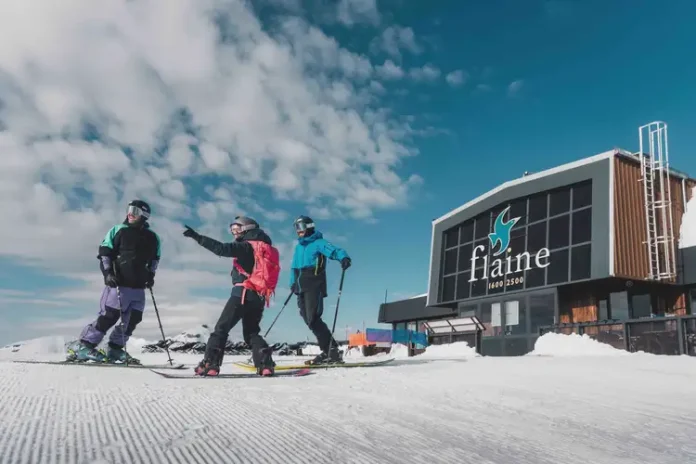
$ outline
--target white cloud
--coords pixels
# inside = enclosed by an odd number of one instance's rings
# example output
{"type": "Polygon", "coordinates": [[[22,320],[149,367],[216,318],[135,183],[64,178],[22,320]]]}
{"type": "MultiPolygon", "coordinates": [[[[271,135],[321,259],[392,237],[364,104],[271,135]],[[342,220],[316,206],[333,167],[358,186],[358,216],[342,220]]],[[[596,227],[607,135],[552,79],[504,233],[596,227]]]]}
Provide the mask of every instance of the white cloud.
{"type": "Polygon", "coordinates": [[[396,65],[393,61],[388,59],[381,65],[377,66],[376,70],[378,75],[382,78],[388,80],[395,80],[400,79],[404,76],[405,72],[400,66],[396,65]]]}
{"type": "Polygon", "coordinates": [[[523,80],[515,80],[508,85],[508,95],[510,96],[514,96],[518,95],[524,83],[523,80]]]}
{"type": "Polygon", "coordinates": [[[381,35],[373,40],[370,45],[370,49],[374,53],[381,51],[386,53],[396,59],[402,59],[401,51],[405,50],[413,54],[417,55],[423,52],[423,47],[418,42],[413,31],[410,27],[394,26],[390,26],[383,31],[381,35]]]}
{"type": "Polygon", "coordinates": [[[468,77],[468,76],[464,71],[460,70],[456,70],[447,74],[445,78],[448,84],[454,87],[464,84],[468,77]]]}
{"type": "Polygon", "coordinates": [[[381,17],[377,5],[377,0],[340,0],[337,9],[337,15],[339,22],[347,26],[352,26],[356,24],[365,22],[376,26],[380,23],[381,17]]]}
{"type": "MultiPolygon", "coordinates": [[[[299,18],[282,19],[276,29],[265,29],[244,2],[237,0],[184,0],[163,6],[161,2],[113,0],[95,3],[68,0],[46,3],[16,2],[5,7],[0,18],[0,214],[12,220],[12,227],[0,227],[0,254],[41,267],[56,274],[88,274],[94,283],[84,294],[93,306],[101,281],[95,258],[98,244],[108,229],[123,219],[127,200],[138,197],[150,202],[153,208],[152,226],[162,238],[164,257],[156,288],[189,314],[199,314],[196,298],[190,292],[203,287],[227,288],[230,260],[220,260],[181,235],[183,222],[203,220],[200,231],[224,240],[230,217],[248,211],[269,222],[286,220],[289,216],[281,207],[260,201],[248,193],[263,192],[264,197],[303,202],[307,210],[328,210],[338,217],[370,218],[376,210],[405,205],[418,179],[395,171],[403,158],[417,153],[407,145],[411,131],[377,104],[385,88],[372,80],[377,71],[368,58],[343,48],[338,41],[299,18]],[[215,274],[194,274],[210,267],[216,262],[215,274]],[[200,185],[213,189],[200,196],[200,185]]],[[[359,20],[377,24],[380,19],[374,0],[342,0],[338,7],[338,20],[349,26],[359,20]]],[[[65,299],[79,297],[66,292],[65,299]]]]}
{"type": "Polygon", "coordinates": [[[437,68],[429,64],[427,64],[420,68],[413,68],[408,72],[411,78],[417,81],[434,81],[438,79],[441,75],[441,71],[437,68]]]}

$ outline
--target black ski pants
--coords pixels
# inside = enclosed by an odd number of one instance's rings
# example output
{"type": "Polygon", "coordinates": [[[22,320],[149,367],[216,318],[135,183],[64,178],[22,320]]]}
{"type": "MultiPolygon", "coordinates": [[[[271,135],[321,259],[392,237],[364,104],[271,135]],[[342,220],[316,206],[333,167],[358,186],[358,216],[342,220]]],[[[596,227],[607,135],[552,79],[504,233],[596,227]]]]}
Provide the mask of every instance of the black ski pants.
{"type": "Polygon", "coordinates": [[[260,325],[264,310],[264,301],[254,292],[249,290],[245,292],[243,304],[241,293],[234,289],[224,308],[208,341],[206,347],[205,359],[211,364],[221,366],[224,355],[225,346],[230,332],[241,320],[244,342],[251,347],[253,361],[256,367],[272,367],[273,364],[270,347],[260,334],[261,330],[260,325]]]}
{"type": "Polygon", "coordinates": [[[328,354],[330,348],[337,348],[338,345],[333,338],[330,330],[322,318],[324,306],[324,296],[318,291],[311,291],[307,292],[302,292],[297,295],[297,301],[301,316],[316,338],[320,348],[323,352],[328,354]]]}

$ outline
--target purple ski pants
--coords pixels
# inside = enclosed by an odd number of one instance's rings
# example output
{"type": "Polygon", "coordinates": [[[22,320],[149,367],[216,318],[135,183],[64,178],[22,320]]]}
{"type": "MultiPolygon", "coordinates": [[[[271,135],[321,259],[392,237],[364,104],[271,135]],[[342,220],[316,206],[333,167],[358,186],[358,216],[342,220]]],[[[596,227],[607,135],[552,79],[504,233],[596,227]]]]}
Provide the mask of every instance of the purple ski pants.
{"type": "Polygon", "coordinates": [[[135,327],[142,319],[145,303],[145,289],[140,289],[125,287],[112,288],[105,286],[100,299],[100,311],[96,320],[86,326],[80,334],[80,340],[88,342],[96,346],[101,342],[109,329],[121,318],[122,324],[116,325],[109,338],[109,343],[114,345],[125,346],[135,327]],[[119,290],[120,292],[120,305],[119,302],[119,290]]]}

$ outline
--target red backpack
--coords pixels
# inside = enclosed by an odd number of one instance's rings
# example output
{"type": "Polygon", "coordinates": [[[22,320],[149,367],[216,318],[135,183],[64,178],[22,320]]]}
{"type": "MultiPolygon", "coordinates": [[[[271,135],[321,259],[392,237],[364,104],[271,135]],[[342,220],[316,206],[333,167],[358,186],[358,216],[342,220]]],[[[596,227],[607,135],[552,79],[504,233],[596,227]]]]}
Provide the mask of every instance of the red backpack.
{"type": "Polygon", "coordinates": [[[249,289],[254,291],[266,300],[266,306],[270,306],[270,299],[275,293],[275,289],[279,279],[280,270],[279,255],[279,251],[273,246],[261,241],[247,241],[253,247],[255,262],[251,275],[246,272],[238,263],[235,258],[232,263],[239,273],[247,277],[243,283],[237,284],[245,288],[242,298],[243,303],[246,290],[249,289]]]}

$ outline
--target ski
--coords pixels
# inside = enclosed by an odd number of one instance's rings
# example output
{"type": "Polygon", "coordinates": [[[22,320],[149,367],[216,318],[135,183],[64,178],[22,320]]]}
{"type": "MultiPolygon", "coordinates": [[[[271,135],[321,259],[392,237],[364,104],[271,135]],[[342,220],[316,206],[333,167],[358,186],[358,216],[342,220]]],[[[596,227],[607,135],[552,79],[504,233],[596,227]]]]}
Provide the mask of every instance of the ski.
{"type": "MultiPolygon", "coordinates": [[[[277,365],[274,367],[276,372],[281,371],[301,369],[312,369],[335,368],[347,368],[370,367],[382,366],[391,362],[395,361],[395,358],[390,358],[385,360],[375,361],[349,362],[307,365],[303,364],[277,365]]],[[[236,362],[232,365],[248,370],[255,370],[255,365],[244,362],[236,362]]]]}
{"type": "Polygon", "coordinates": [[[173,374],[164,372],[160,372],[152,368],[151,371],[163,377],[170,379],[211,379],[252,378],[263,378],[286,377],[299,377],[313,374],[310,369],[285,370],[281,372],[276,372],[271,376],[261,376],[256,373],[230,373],[220,374],[216,376],[198,376],[194,374],[173,374]]]}
{"type": "Polygon", "coordinates": [[[63,365],[75,366],[96,367],[132,368],[137,369],[169,369],[176,370],[184,368],[186,366],[180,363],[171,365],[169,364],[144,364],[106,363],[86,362],[64,361],[56,361],[20,360],[14,360],[13,363],[34,364],[63,365]]]}

